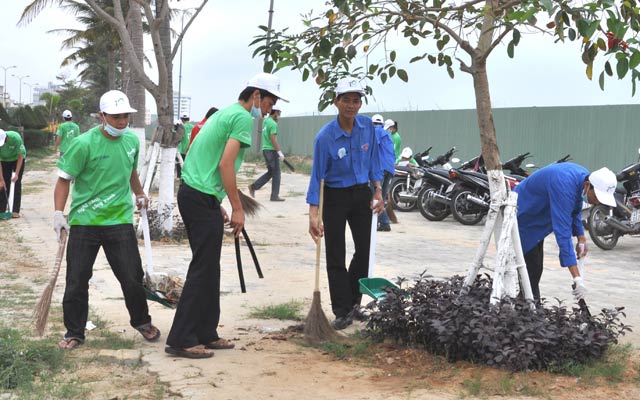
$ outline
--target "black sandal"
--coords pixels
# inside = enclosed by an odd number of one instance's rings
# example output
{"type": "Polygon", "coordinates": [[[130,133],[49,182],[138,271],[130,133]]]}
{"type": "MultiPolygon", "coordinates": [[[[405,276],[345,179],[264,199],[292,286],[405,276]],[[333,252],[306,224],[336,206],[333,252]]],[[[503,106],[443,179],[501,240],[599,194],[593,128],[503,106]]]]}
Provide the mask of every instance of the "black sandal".
{"type": "Polygon", "coordinates": [[[82,345],[84,341],[78,338],[72,337],[63,337],[61,341],[58,344],[59,349],[71,351],[82,345]]]}
{"type": "Polygon", "coordinates": [[[177,357],[181,357],[193,359],[200,359],[213,357],[214,353],[213,351],[207,349],[202,345],[198,345],[188,348],[178,348],[169,346],[165,347],[165,352],[173,356],[177,357]]]}

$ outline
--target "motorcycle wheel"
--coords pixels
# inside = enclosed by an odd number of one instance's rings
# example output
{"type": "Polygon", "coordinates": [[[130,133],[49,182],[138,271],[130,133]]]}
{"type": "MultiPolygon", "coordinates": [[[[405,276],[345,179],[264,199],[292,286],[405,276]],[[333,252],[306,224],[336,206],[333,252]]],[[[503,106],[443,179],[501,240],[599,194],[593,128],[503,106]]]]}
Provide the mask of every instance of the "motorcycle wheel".
{"type": "Polygon", "coordinates": [[[587,221],[589,234],[593,242],[600,248],[604,250],[610,250],[615,247],[620,236],[620,232],[616,229],[606,224],[604,220],[609,213],[609,207],[602,205],[598,205],[593,207],[592,208],[587,221]]]}
{"type": "Polygon", "coordinates": [[[431,221],[440,221],[447,217],[451,212],[449,206],[435,201],[430,197],[432,193],[436,192],[436,189],[432,187],[427,187],[420,191],[418,197],[417,206],[422,216],[431,221]]]}
{"type": "Polygon", "coordinates": [[[474,225],[479,223],[484,217],[487,212],[479,207],[467,201],[467,196],[475,194],[470,191],[463,189],[453,195],[450,208],[453,216],[457,221],[464,225],[474,225]]]}
{"type": "Polygon", "coordinates": [[[407,189],[406,180],[397,180],[394,184],[392,181],[391,191],[390,189],[392,207],[397,210],[403,212],[408,212],[412,210],[416,207],[416,201],[405,201],[401,200],[399,196],[401,192],[405,192],[407,189]]]}

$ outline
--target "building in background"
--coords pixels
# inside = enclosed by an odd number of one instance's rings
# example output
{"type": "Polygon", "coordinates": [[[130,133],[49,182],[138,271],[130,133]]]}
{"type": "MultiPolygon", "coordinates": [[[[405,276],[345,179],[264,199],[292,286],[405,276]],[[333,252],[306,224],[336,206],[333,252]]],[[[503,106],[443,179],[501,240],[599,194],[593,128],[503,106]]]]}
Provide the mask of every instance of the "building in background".
{"type": "Polygon", "coordinates": [[[35,105],[45,105],[45,102],[42,100],[40,100],[41,95],[45,93],[57,94],[60,89],[62,89],[62,85],[56,85],[51,82],[50,81],[46,87],[34,86],[32,90],[32,103],[35,107],[35,105]]]}
{"type": "Polygon", "coordinates": [[[191,111],[191,97],[183,94],[179,96],[177,92],[174,92],[173,98],[174,120],[178,120],[180,115],[185,113],[190,115],[191,111]],[[178,102],[180,102],[180,107],[178,107],[178,102]]]}

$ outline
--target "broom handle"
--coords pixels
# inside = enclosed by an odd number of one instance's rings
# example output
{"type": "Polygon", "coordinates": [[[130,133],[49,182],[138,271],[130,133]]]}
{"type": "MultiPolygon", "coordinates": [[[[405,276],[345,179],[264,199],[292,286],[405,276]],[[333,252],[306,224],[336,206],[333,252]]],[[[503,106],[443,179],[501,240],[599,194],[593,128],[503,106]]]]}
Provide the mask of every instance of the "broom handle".
{"type": "MultiPolygon", "coordinates": [[[[318,292],[319,290],[320,263],[321,249],[321,243],[322,237],[319,237],[316,243],[316,260],[315,287],[314,291],[318,292]]],[[[323,208],[324,198],[324,178],[320,182],[319,204],[318,211],[318,220],[321,225],[322,223],[323,208]]]]}
{"type": "Polygon", "coordinates": [[[67,237],[68,236],[67,229],[62,229],[60,233],[60,241],[56,255],[54,270],[52,272],[51,280],[55,282],[57,278],[59,272],[63,257],[66,245],[67,237]]]}
{"type": "Polygon", "coordinates": [[[147,275],[151,276],[154,274],[154,270],[152,256],[148,218],[147,213],[147,209],[144,207],[140,209],[141,215],[141,222],[143,234],[145,248],[146,264],[146,271],[147,275]]]}

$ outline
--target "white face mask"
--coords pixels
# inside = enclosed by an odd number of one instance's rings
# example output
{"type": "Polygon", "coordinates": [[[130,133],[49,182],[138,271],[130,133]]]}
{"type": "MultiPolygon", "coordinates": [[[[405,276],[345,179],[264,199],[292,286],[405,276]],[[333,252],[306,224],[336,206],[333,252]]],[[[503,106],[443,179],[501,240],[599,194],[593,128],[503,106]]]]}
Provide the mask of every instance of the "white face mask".
{"type": "Polygon", "coordinates": [[[110,135],[114,137],[120,137],[127,129],[127,127],[123,128],[124,129],[119,129],[112,126],[105,121],[104,126],[105,131],[110,135]]]}
{"type": "MultiPolygon", "coordinates": [[[[251,110],[250,112],[253,118],[262,118],[263,116],[262,112],[260,108],[255,106],[255,104],[252,104],[251,110]]],[[[258,105],[260,104],[259,102],[258,105]]]]}

